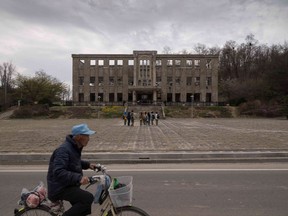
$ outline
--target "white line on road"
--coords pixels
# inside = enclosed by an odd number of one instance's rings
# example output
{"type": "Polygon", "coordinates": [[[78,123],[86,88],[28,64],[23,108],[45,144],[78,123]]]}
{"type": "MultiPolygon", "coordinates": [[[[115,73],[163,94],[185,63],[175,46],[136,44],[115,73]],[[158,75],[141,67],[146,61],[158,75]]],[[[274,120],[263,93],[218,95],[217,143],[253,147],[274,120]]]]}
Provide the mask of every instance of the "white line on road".
{"type": "MultiPolygon", "coordinates": [[[[226,171],[239,172],[254,171],[252,172],[259,171],[288,171],[288,169],[272,169],[274,168],[268,169],[263,169],[259,168],[261,169],[112,169],[108,171],[111,172],[226,172],[226,171]]],[[[0,173],[22,173],[29,173],[34,172],[32,173],[43,172],[47,172],[47,170],[41,170],[33,169],[29,170],[27,169],[25,170],[0,170],[0,173]]],[[[85,171],[88,172],[94,172],[92,171],[85,171]]]]}

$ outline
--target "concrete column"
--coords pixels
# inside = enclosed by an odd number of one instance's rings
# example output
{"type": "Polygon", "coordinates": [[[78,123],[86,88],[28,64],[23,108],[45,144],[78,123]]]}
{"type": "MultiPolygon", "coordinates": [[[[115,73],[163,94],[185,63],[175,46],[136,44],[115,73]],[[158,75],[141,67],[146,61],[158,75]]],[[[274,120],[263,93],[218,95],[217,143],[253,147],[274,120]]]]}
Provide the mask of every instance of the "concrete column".
{"type": "Polygon", "coordinates": [[[90,59],[88,58],[84,58],[85,63],[84,64],[84,102],[86,103],[90,103],[90,88],[89,84],[90,80],[90,59]]]}
{"type": "Polygon", "coordinates": [[[72,94],[73,98],[73,102],[77,103],[79,99],[79,58],[74,58],[72,54],[73,61],[73,66],[72,64],[73,71],[72,78],[73,76],[72,81],[72,88],[73,92],[72,94]]]}
{"type": "Polygon", "coordinates": [[[136,104],[137,103],[136,98],[136,92],[137,91],[133,90],[132,97],[133,104],[136,104]]]}
{"type": "Polygon", "coordinates": [[[156,104],[157,102],[157,91],[155,90],[153,90],[153,103],[156,104]]]}

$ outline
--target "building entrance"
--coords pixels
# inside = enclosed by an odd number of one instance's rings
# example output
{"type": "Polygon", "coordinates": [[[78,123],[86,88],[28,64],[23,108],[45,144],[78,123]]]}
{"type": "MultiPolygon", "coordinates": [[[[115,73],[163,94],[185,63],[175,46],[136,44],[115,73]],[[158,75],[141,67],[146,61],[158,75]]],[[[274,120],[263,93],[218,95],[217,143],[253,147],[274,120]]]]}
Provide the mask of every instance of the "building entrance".
{"type": "Polygon", "coordinates": [[[153,94],[151,93],[137,93],[137,102],[140,103],[144,103],[148,104],[153,103],[153,94]]]}

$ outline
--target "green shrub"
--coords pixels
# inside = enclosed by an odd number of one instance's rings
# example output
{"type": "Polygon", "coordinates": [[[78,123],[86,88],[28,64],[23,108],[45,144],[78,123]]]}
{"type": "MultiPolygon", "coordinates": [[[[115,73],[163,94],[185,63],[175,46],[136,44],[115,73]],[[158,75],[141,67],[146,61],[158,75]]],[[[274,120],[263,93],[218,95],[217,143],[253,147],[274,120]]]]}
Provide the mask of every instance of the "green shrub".
{"type": "Polygon", "coordinates": [[[121,117],[123,113],[123,107],[121,106],[105,106],[101,108],[101,112],[104,117],[108,118],[112,118],[121,117]]]}

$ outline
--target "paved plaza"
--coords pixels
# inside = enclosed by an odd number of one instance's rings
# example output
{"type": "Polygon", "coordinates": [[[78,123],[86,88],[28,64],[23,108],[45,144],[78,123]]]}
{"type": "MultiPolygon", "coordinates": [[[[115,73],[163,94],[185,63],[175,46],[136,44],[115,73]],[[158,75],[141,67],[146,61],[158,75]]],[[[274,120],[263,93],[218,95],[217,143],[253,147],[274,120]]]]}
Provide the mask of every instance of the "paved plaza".
{"type": "Polygon", "coordinates": [[[73,125],[83,123],[87,123],[91,129],[96,130],[97,134],[90,137],[89,145],[84,149],[84,153],[110,152],[160,152],[187,151],[191,152],[210,151],[275,151],[288,150],[288,121],[283,119],[248,119],[244,118],[216,119],[192,119],[188,118],[184,119],[171,118],[169,119],[159,119],[159,126],[140,126],[136,119],[134,127],[124,126],[122,119],[77,119],[33,120],[29,119],[25,120],[0,120],[0,153],[18,152],[21,153],[48,153],[53,151],[57,146],[63,142],[64,138],[70,131],[73,125]]]}

